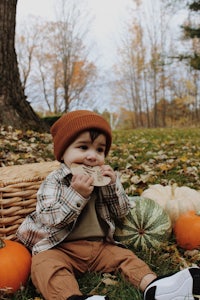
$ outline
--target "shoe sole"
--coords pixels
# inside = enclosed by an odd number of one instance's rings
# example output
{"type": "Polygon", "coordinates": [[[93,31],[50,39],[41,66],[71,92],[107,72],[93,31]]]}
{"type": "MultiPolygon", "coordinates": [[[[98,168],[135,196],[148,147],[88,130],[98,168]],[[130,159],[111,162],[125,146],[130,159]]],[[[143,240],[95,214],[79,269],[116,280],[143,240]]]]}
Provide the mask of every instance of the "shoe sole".
{"type": "Polygon", "coordinates": [[[144,294],[144,299],[149,300],[200,300],[200,268],[189,268],[178,272],[171,276],[159,279],[148,286],[144,294]],[[159,285],[157,287],[158,281],[159,285]]]}

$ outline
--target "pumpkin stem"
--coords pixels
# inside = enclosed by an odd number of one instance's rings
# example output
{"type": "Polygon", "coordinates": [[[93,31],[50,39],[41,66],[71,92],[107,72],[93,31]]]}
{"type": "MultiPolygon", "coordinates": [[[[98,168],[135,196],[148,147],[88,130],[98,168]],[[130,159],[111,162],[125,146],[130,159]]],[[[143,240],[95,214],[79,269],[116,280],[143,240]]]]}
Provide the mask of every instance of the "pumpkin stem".
{"type": "Polygon", "coordinates": [[[5,243],[0,237],[0,249],[5,247],[5,243]]]}
{"type": "Polygon", "coordinates": [[[177,188],[177,184],[174,179],[173,179],[169,181],[169,185],[171,186],[171,199],[174,199],[175,197],[175,189],[177,188]]]}

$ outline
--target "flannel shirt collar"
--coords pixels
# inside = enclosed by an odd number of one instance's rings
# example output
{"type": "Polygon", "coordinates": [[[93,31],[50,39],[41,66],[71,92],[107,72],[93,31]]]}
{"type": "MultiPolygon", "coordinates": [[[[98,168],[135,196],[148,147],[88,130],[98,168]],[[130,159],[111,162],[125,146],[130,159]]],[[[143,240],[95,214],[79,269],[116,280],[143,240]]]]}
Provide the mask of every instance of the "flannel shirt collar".
{"type": "Polygon", "coordinates": [[[71,170],[68,166],[63,163],[61,163],[60,168],[61,173],[61,177],[64,178],[70,174],[72,174],[71,170]]]}

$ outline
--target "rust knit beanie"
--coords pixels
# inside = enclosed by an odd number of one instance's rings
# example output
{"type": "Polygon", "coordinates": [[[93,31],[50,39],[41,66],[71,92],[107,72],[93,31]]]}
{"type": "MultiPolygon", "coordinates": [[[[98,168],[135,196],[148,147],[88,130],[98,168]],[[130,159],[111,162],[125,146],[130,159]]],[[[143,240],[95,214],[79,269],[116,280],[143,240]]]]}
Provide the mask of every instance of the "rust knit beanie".
{"type": "Polygon", "coordinates": [[[78,111],[73,111],[65,114],[56,121],[51,128],[51,133],[53,138],[54,146],[54,152],[55,158],[59,161],[61,161],[62,156],[67,148],[76,138],[81,132],[86,131],[91,129],[95,129],[101,131],[105,134],[106,138],[106,146],[105,155],[107,155],[111,146],[112,140],[112,135],[110,126],[104,118],[98,114],[91,111],[85,110],[76,110],[78,111]]]}

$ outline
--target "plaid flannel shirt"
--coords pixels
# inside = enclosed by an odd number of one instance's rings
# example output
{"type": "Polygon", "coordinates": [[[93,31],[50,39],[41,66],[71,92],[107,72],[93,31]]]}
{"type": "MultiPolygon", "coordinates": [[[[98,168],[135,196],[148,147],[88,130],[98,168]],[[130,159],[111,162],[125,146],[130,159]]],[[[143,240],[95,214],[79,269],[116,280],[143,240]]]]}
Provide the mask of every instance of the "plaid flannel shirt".
{"type": "MultiPolygon", "coordinates": [[[[61,164],[60,168],[50,173],[40,186],[37,195],[37,202],[36,209],[34,212],[27,216],[18,229],[16,234],[18,239],[23,243],[31,250],[34,255],[42,251],[50,249],[65,240],[74,227],[77,219],[86,204],[90,199],[85,199],[70,186],[72,176],[71,171],[65,164],[61,164]]],[[[128,212],[130,207],[128,198],[117,175],[117,180],[115,184],[105,186],[96,188],[97,194],[96,209],[98,214],[107,224],[109,229],[106,238],[110,242],[114,243],[113,235],[115,230],[114,218],[123,218],[128,212]]]]}

